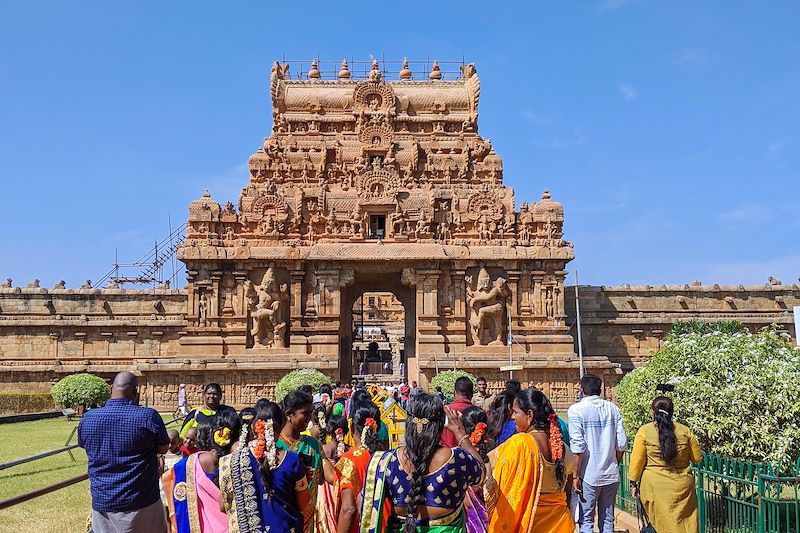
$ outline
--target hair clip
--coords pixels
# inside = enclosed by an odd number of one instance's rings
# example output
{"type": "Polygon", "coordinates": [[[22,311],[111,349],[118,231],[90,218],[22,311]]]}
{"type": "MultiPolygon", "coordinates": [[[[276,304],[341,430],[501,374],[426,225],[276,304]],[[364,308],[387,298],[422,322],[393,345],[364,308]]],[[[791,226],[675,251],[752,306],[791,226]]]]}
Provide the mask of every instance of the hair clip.
{"type": "Polygon", "coordinates": [[[422,431],[423,426],[427,425],[430,421],[428,418],[421,418],[413,417],[411,422],[415,425],[418,432],[422,431]]]}

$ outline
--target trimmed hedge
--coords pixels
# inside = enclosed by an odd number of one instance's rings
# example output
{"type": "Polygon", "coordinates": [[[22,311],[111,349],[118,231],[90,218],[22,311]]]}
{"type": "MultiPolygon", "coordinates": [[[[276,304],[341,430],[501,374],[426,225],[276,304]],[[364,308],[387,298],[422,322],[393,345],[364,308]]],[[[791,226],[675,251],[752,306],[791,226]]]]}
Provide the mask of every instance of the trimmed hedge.
{"type": "Polygon", "coordinates": [[[110,397],[110,386],[106,381],[99,377],[92,374],[82,373],[64,377],[52,387],[51,394],[54,401],[66,408],[77,408],[80,406],[87,408],[104,404],[110,397]]]}
{"type": "Polygon", "coordinates": [[[51,411],[56,409],[55,403],[49,393],[0,393],[0,414],[12,414],[31,413],[51,411]]]}
{"type": "Polygon", "coordinates": [[[280,379],[276,386],[275,394],[277,402],[281,402],[288,393],[297,389],[303,385],[310,385],[316,393],[321,384],[331,384],[331,378],[316,369],[306,369],[293,370],[280,379]]]}
{"type": "Polygon", "coordinates": [[[431,392],[434,392],[436,387],[440,386],[443,392],[448,398],[452,398],[454,394],[455,381],[460,377],[465,376],[471,380],[475,389],[476,385],[476,377],[466,371],[460,370],[447,370],[440,373],[433,377],[430,384],[431,392]]]}

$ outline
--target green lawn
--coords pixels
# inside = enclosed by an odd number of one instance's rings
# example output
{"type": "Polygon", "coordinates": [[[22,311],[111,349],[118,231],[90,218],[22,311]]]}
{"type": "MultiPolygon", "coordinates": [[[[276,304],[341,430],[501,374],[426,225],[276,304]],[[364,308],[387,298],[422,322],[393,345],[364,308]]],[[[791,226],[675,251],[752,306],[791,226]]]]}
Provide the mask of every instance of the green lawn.
{"type": "MultiPolygon", "coordinates": [[[[24,532],[51,533],[72,533],[85,531],[91,508],[91,503],[88,480],[4,510],[0,510],[0,533],[20,533],[24,532]]],[[[72,460],[67,452],[0,471],[0,500],[8,498],[76,476],[86,472],[87,464],[85,452],[79,448],[72,451],[76,461],[72,460]]],[[[70,422],[63,418],[0,425],[0,462],[7,462],[11,460],[62,447],[73,429],[77,424],[77,420],[70,422]]],[[[172,416],[163,415],[165,422],[172,420],[172,416]]],[[[72,443],[77,443],[77,437],[73,437],[72,443]]]]}
{"type": "MultiPolygon", "coordinates": [[[[24,531],[51,532],[56,533],[84,531],[90,512],[90,498],[88,480],[1,511],[0,512],[0,532],[17,533],[24,531]]],[[[72,451],[76,461],[72,460],[67,452],[0,471],[0,499],[6,499],[86,472],[87,464],[85,452],[79,448],[72,451]]],[[[77,422],[61,418],[0,425],[0,462],[6,462],[11,460],[62,447],[77,422]]],[[[71,443],[78,442],[75,436],[71,443]]]]}

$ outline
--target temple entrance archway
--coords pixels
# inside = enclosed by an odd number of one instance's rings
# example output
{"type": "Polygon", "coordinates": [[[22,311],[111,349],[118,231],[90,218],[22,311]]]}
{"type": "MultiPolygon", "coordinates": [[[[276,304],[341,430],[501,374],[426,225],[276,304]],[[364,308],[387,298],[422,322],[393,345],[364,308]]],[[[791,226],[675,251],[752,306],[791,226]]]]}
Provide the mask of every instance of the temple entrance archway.
{"type": "Polygon", "coordinates": [[[339,376],[343,380],[348,380],[357,375],[382,375],[386,379],[390,379],[385,372],[374,372],[379,365],[383,369],[386,361],[376,361],[359,368],[359,353],[372,342],[378,342],[377,350],[382,352],[397,350],[392,357],[390,374],[392,381],[405,380],[408,374],[408,361],[415,359],[416,349],[416,290],[401,283],[401,271],[391,272],[355,272],[355,283],[342,290],[340,332],[339,376]],[[391,295],[402,307],[402,335],[382,324],[380,320],[369,320],[368,316],[359,324],[358,319],[359,313],[369,314],[370,304],[368,298],[390,298],[391,295]],[[381,328],[386,339],[358,339],[357,331],[360,327],[364,332],[364,325],[370,322],[381,328]]]}

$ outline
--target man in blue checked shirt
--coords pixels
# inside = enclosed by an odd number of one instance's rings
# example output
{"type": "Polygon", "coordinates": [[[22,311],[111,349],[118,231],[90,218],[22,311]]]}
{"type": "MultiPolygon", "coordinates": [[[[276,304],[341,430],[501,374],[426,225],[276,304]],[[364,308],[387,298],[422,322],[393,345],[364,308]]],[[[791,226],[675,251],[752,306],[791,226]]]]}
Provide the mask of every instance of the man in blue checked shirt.
{"type": "Polygon", "coordinates": [[[157,455],[165,453],[169,447],[169,438],[163,420],[155,410],[138,406],[138,379],[130,371],[117,374],[112,384],[111,397],[103,407],[89,410],[82,418],[78,428],[78,441],[80,446],[86,450],[92,502],[92,532],[97,533],[160,533],[166,531],[166,523],[159,492],[157,455]]]}

